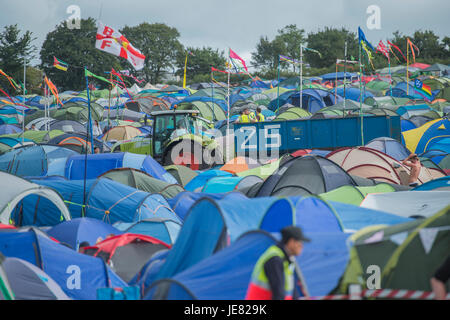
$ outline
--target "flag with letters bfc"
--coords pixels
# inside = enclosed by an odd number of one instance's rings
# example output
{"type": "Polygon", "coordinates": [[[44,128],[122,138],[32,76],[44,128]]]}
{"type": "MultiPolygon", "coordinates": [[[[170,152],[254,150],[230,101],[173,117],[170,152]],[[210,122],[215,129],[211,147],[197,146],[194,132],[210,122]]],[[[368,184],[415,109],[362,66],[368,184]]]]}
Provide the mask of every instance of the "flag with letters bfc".
{"type": "Polygon", "coordinates": [[[144,66],[145,56],[137,49],[120,33],[116,31],[110,27],[106,26],[99,22],[96,38],[96,43],[95,47],[100,50],[104,51],[123,58],[129,61],[133,66],[136,70],[141,70],[144,66]]]}

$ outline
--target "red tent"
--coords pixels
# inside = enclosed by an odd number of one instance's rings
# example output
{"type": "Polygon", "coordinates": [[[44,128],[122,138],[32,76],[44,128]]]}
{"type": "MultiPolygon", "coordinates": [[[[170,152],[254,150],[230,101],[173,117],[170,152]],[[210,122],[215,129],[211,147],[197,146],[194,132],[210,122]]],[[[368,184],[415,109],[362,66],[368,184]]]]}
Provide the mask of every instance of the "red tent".
{"type": "Polygon", "coordinates": [[[291,156],[296,157],[302,156],[310,153],[312,151],[309,149],[300,149],[296,151],[291,154],[291,156]]]}
{"type": "Polygon", "coordinates": [[[428,64],[420,63],[417,62],[408,66],[417,68],[421,69],[424,69],[429,67],[432,66],[428,64]]]}
{"type": "Polygon", "coordinates": [[[93,246],[85,247],[84,252],[85,254],[102,258],[125,282],[129,282],[141,269],[150,258],[158,251],[170,249],[172,245],[169,245],[164,242],[150,236],[130,233],[125,233],[107,238],[93,246]]]}
{"type": "Polygon", "coordinates": [[[12,225],[1,224],[0,222],[0,229],[16,229],[16,227],[12,225]]]}

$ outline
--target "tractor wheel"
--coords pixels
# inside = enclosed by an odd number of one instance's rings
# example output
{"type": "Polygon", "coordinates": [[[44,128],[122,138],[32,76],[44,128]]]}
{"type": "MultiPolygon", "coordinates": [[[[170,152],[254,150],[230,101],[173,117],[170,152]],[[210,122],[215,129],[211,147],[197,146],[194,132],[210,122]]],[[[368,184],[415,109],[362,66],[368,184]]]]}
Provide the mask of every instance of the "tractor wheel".
{"type": "Polygon", "coordinates": [[[202,170],[209,169],[213,166],[207,162],[203,159],[204,155],[204,148],[195,142],[183,141],[176,144],[167,151],[164,158],[164,166],[175,164],[178,165],[183,165],[193,170],[202,170]]]}

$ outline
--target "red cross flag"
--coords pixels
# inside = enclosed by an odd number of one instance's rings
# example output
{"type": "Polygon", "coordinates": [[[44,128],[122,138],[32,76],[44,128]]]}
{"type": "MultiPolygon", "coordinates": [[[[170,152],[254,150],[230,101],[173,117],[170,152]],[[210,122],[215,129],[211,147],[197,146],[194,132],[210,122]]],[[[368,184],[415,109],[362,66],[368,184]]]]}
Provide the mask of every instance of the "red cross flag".
{"type": "Polygon", "coordinates": [[[103,25],[103,23],[99,22],[96,38],[96,43],[95,47],[98,49],[126,59],[131,63],[136,70],[141,70],[144,66],[145,56],[128,41],[122,34],[115,30],[110,27],[103,25]]]}

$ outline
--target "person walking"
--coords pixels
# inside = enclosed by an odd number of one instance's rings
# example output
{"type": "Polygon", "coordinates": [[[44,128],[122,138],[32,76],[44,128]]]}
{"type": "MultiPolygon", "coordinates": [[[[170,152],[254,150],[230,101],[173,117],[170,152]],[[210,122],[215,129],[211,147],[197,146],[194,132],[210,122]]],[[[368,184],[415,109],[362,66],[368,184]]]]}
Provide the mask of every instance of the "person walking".
{"type": "Polygon", "coordinates": [[[281,230],[282,239],[277,245],[273,245],[264,252],[258,260],[253,270],[250,283],[246,295],[246,300],[290,300],[298,298],[299,294],[294,288],[294,261],[295,257],[300,255],[302,251],[304,242],[310,242],[310,240],[304,236],[302,230],[296,226],[288,226],[281,230]]]}

